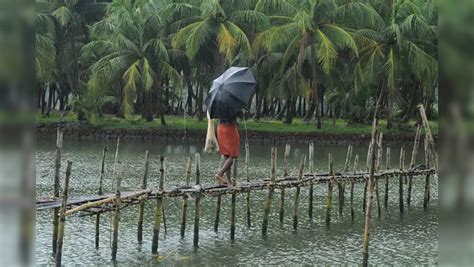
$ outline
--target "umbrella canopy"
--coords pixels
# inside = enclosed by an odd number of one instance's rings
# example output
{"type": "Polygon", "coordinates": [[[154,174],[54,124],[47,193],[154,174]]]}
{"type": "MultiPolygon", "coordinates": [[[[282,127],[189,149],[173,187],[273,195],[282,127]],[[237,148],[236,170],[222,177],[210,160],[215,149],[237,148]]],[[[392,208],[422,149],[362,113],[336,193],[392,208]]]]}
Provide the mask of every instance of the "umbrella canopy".
{"type": "Polygon", "coordinates": [[[215,79],[209,92],[206,101],[207,109],[211,118],[224,119],[230,119],[249,104],[255,92],[255,88],[256,82],[250,68],[246,67],[231,67],[225,71],[222,75],[215,79]]]}

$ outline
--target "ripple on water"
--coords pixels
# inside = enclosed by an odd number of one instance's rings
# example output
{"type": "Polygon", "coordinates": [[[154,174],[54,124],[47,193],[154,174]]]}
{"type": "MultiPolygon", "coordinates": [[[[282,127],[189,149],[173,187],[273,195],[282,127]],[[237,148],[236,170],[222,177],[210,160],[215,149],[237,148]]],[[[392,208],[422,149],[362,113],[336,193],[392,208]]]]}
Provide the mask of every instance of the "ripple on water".
{"type": "MultiPolygon", "coordinates": [[[[314,197],[314,219],[308,219],[308,189],[301,188],[299,215],[299,226],[296,232],[292,229],[294,190],[286,190],[285,215],[283,224],[279,224],[277,207],[280,197],[279,190],[275,191],[273,207],[270,217],[268,237],[265,241],[261,235],[261,223],[266,191],[251,193],[252,226],[247,228],[244,195],[238,195],[235,244],[230,242],[230,196],[223,196],[219,232],[213,232],[215,208],[215,199],[205,198],[201,201],[200,246],[196,252],[193,248],[193,235],[194,201],[189,201],[186,237],[180,238],[181,201],[177,199],[165,199],[168,234],[160,233],[159,248],[160,256],[156,257],[150,253],[153,224],[154,201],[146,203],[144,227],[144,242],[140,245],[136,240],[136,206],[122,209],[119,236],[118,263],[125,265],[148,265],[159,263],[182,266],[199,265],[316,264],[360,264],[364,222],[362,207],[363,184],[355,186],[355,220],[351,223],[348,199],[342,216],[337,215],[337,188],[334,193],[334,204],[330,228],[325,227],[326,195],[328,189],[324,186],[315,186],[314,197]]],[[[370,262],[374,264],[436,264],[438,260],[438,245],[437,180],[433,179],[431,209],[425,213],[422,208],[424,181],[424,179],[414,179],[412,205],[402,217],[398,211],[398,181],[390,183],[389,205],[388,210],[382,209],[382,216],[378,220],[375,208],[372,218],[372,230],[370,244],[370,262]]],[[[125,166],[123,186],[125,190],[139,187],[143,170],[143,158],[145,149],[149,149],[151,154],[149,186],[156,189],[159,175],[159,154],[166,155],[166,187],[183,184],[186,156],[201,147],[201,144],[161,144],[156,142],[142,143],[128,143],[124,141],[121,145],[120,158],[125,166]]],[[[111,215],[102,215],[100,250],[94,250],[94,217],[72,217],[67,220],[63,257],[64,264],[106,265],[110,264],[111,215]]],[[[97,190],[102,143],[76,142],[65,140],[63,160],[73,160],[73,174],[71,178],[71,197],[84,194],[94,194],[97,190]]],[[[38,196],[50,195],[52,190],[54,141],[39,142],[36,156],[37,186],[38,196]]],[[[36,235],[37,264],[52,264],[51,247],[51,213],[46,211],[37,212],[36,235]]],[[[270,146],[251,145],[250,175],[252,179],[260,179],[269,177],[269,162],[270,146]]],[[[335,168],[340,169],[344,163],[346,145],[316,145],[316,165],[319,171],[324,171],[329,151],[335,156],[335,168]]],[[[202,183],[212,183],[212,175],[217,167],[218,161],[216,155],[202,154],[202,183]]],[[[302,153],[307,153],[307,147],[294,145],[290,156],[291,170],[295,172],[302,153]]],[[[113,145],[109,144],[109,152],[107,156],[107,177],[105,183],[107,189],[112,188],[113,145]]],[[[353,151],[364,157],[367,149],[363,146],[356,146],[353,151]]],[[[397,151],[397,146],[392,145],[392,151],[397,151]]],[[[283,161],[280,156],[278,165],[283,161]]]]}

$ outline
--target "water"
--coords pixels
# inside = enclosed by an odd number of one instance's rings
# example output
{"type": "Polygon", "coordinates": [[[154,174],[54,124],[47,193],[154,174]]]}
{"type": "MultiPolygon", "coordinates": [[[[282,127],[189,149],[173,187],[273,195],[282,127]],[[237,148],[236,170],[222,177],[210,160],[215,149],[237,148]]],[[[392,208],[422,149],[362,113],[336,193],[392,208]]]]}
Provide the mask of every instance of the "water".
{"type": "MultiPolygon", "coordinates": [[[[222,196],[221,221],[218,233],[213,232],[216,198],[204,198],[201,202],[201,212],[199,250],[193,251],[193,229],[194,207],[193,201],[189,202],[186,235],[184,239],[180,238],[181,199],[165,199],[167,227],[167,236],[161,228],[158,257],[151,255],[151,242],[155,201],[148,202],[145,209],[144,230],[144,242],[140,245],[136,240],[137,206],[122,209],[119,236],[119,245],[117,259],[119,265],[146,265],[159,264],[181,265],[294,264],[361,264],[364,221],[362,210],[363,184],[356,184],[354,201],[355,209],[355,221],[351,223],[349,205],[345,205],[343,215],[339,216],[337,210],[337,190],[335,190],[331,227],[325,227],[325,219],[327,187],[322,185],[315,186],[313,220],[308,218],[308,189],[300,189],[299,226],[296,232],[292,228],[294,189],[286,190],[285,219],[283,224],[279,224],[278,213],[279,190],[275,191],[273,206],[270,216],[268,237],[265,241],[261,235],[261,224],[267,191],[251,192],[252,227],[246,228],[245,195],[237,195],[237,213],[235,243],[230,243],[230,196],[222,196]]],[[[370,247],[370,263],[396,265],[438,264],[438,214],[437,207],[438,193],[437,179],[432,179],[432,197],[428,211],[422,211],[424,178],[414,178],[412,205],[401,217],[398,207],[398,183],[391,179],[388,210],[382,209],[381,219],[377,218],[376,207],[373,214],[370,247]]],[[[150,151],[150,173],[148,184],[151,189],[157,188],[159,173],[159,155],[166,156],[166,173],[165,188],[184,183],[187,156],[202,149],[202,143],[161,143],[157,141],[121,141],[119,158],[125,165],[122,186],[124,191],[140,187],[143,171],[143,159],[146,148],[150,151]]],[[[63,254],[63,264],[111,265],[111,214],[102,215],[100,250],[94,249],[95,217],[73,215],[67,218],[63,254]]],[[[95,141],[72,141],[65,138],[63,150],[63,171],[66,160],[73,160],[73,167],[70,185],[70,197],[97,193],[103,142],[95,141]]],[[[36,159],[37,197],[51,195],[54,165],[54,140],[38,140],[36,159]]],[[[50,211],[38,211],[36,222],[36,254],[37,264],[54,264],[51,252],[52,215],[50,211]]],[[[253,181],[270,177],[270,145],[250,144],[250,176],[253,181]]],[[[347,145],[325,145],[315,144],[315,166],[318,171],[326,171],[328,152],[333,153],[336,170],[341,170],[344,164],[347,145]]],[[[219,156],[202,154],[201,159],[202,172],[201,183],[213,183],[213,176],[219,164],[219,156]]],[[[307,145],[292,146],[290,157],[291,172],[295,174],[303,152],[307,154],[307,145]]],[[[106,160],[107,174],[105,188],[110,190],[115,143],[110,142],[106,160]]],[[[360,154],[359,169],[365,168],[366,147],[359,145],[354,147],[353,155],[360,154]]],[[[392,144],[392,166],[398,166],[400,145],[392,144]]],[[[278,167],[281,175],[284,146],[279,146],[278,167]]],[[[243,153],[239,165],[243,174],[243,153]]],[[[422,162],[424,153],[419,153],[418,161],[422,162]]],[[[412,152],[407,144],[406,150],[412,152]]]]}

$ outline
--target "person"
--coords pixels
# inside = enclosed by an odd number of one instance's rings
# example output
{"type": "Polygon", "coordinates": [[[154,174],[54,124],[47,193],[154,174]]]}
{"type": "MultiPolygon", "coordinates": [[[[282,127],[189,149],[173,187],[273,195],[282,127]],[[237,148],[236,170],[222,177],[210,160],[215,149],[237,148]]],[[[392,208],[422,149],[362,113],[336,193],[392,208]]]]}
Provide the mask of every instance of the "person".
{"type": "Polygon", "coordinates": [[[232,186],[232,182],[223,176],[232,167],[234,160],[239,156],[240,150],[240,135],[239,137],[237,118],[242,113],[238,113],[229,119],[219,119],[219,122],[217,130],[217,139],[221,156],[225,159],[220,169],[216,175],[216,179],[223,184],[228,186],[232,186]]]}

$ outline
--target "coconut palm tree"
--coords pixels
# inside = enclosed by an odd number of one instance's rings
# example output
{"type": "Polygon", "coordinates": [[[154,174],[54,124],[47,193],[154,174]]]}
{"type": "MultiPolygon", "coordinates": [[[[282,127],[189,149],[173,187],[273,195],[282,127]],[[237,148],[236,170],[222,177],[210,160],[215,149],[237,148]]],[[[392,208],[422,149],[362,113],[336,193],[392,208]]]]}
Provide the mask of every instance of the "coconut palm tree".
{"type": "Polygon", "coordinates": [[[363,48],[360,53],[360,59],[355,68],[355,88],[359,89],[364,85],[375,85],[379,87],[376,97],[380,94],[386,95],[387,103],[387,128],[391,128],[393,124],[393,114],[395,99],[403,85],[410,81],[406,77],[414,77],[415,81],[424,85],[414,88],[426,88],[431,91],[437,79],[437,61],[428,51],[432,50],[433,45],[430,41],[436,38],[436,27],[430,24],[423,13],[423,1],[397,0],[393,1],[381,2],[372,1],[371,5],[360,3],[348,5],[343,20],[359,29],[353,34],[363,48]],[[366,19],[357,21],[353,14],[357,9],[366,19]]]}
{"type": "Polygon", "coordinates": [[[249,40],[243,28],[252,25],[268,25],[268,20],[264,14],[253,9],[253,1],[248,0],[238,1],[208,0],[210,1],[197,1],[199,4],[194,1],[187,1],[190,3],[171,3],[165,9],[165,13],[172,17],[176,18],[172,23],[172,27],[178,28],[173,40],[173,47],[185,50],[191,60],[198,60],[203,57],[211,57],[217,74],[222,72],[227,64],[233,61],[238,52],[242,51],[251,57],[251,48],[249,40]]]}
{"type": "Polygon", "coordinates": [[[153,120],[154,105],[156,105],[163,125],[165,123],[161,100],[161,91],[166,80],[170,79],[177,88],[182,88],[181,77],[177,70],[170,64],[165,27],[160,16],[161,7],[157,1],[135,1],[115,0],[107,6],[106,17],[92,26],[92,34],[95,40],[86,45],[83,50],[84,56],[88,58],[98,56],[98,60],[92,65],[90,78],[88,83],[89,93],[93,95],[104,95],[115,93],[119,103],[122,115],[127,119],[133,114],[135,101],[138,101],[143,104],[143,117],[148,121],[153,120]]]}
{"type": "Polygon", "coordinates": [[[270,20],[277,24],[276,26],[260,33],[255,40],[257,47],[261,47],[270,50],[285,48],[282,64],[282,69],[293,62],[297,62],[301,73],[304,60],[308,61],[310,68],[310,72],[309,83],[311,88],[310,101],[310,107],[305,119],[307,121],[311,120],[315,111],[317,119],[317,127],[321,129],[321,116],[319,106],[319,92],[317,84],[317,65],[323,69],[326,74],[329,74],[334,65],[335,60],[338,58],[338,49],[343,48],[349,48],[357,55],[357,49],[356,44],[352,37],[351,33],[336,22],[337,14],[339,6],[333,1],[328,0],[314,1],[310,0],[300,1],[262,1],[257,4],[257,10],[269,15],[270,20]]]}

